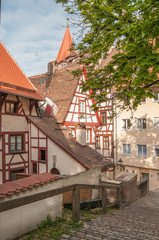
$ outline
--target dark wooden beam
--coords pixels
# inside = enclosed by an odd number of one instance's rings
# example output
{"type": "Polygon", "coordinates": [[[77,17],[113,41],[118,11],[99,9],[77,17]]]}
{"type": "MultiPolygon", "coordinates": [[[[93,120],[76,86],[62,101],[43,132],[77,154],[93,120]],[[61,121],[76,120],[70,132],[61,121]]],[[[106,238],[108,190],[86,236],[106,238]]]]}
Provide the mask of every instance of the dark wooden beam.
{"type": "Polygon", "coordinates": [[[73,221],[79,221],[80,219],[80,191],[79,186],[77,186],[73,189],[72,196],[72,213],[73,221]]]}

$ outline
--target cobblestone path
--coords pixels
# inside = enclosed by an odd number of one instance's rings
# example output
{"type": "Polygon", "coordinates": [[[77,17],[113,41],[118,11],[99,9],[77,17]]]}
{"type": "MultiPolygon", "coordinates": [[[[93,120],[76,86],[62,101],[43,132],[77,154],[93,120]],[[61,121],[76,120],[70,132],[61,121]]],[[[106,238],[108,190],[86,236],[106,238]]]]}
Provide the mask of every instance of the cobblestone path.
{"type": "Polygon", "coordinates": [[[143,198],[137,201],[133,204],[124,208],[125,209],[117,210],[113,211],[110,215],[104,215],[91,220],[90,222],[84,224],[84,225],[78,232],[74,232],[69,235],[63,235],[62,240],[67,240],[65,239],[74,240],[159,240],[159,192],[151,192],[143,198]]]}
{"type": "MultiPolygon", "coordinates": [[[[72,230],[67,234],[62,234],[61,240],[159,240],[159,192],[157,193],[150,193],[143,198],[128,206],[122,209],[118,210],[114,210],[111,214],[101,215],[96,218],[84,223],[83,227],[76,231],[72,230]]],[[[39,239],[43,239],[54,240],[49,235],[43,237],[39,239]]],[[[39,240],[37,237],[32,240],[39,240]]]]}

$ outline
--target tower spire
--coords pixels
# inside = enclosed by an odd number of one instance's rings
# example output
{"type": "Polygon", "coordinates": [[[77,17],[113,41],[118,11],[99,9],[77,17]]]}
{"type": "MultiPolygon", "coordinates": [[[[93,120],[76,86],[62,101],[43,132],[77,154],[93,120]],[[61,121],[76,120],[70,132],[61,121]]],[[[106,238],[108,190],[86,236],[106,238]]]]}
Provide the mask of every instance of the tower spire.
{"type": "Polygon", "coordinates": [[[56,59],[57,63],[58,63],[63,60],[65,60],[69,55],[70,57],[71,52],[70,48],[72,47],[73,42],[69,28],[68,24],[67,22],[67,27],[65,32],[61,46],[56,59]]]}

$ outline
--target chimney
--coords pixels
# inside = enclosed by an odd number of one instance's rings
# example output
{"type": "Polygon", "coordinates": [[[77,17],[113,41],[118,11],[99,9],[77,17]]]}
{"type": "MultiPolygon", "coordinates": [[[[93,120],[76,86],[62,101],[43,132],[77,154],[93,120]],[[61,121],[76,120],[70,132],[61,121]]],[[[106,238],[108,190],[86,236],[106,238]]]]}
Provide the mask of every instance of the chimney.
{"type": "Polygon", "coordinates": [[[83,146],[87,145],[86,144],[86,128],[84,123],[79,123],[76,128],[76,141],[83,146]]]}
{"type": "Polygon", "coordinates": [[[48,72],[47,70],[48,74],[53,74],[53,65],[50,61],[47,66],[47,67],[48,72]]]}

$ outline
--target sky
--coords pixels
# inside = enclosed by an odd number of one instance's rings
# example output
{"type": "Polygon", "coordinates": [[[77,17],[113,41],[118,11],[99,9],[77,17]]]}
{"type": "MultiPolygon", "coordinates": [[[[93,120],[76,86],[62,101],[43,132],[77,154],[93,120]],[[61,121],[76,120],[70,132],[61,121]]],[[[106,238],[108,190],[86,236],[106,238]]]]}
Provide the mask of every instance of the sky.
{"type": "MultiPolygon", "coordinates": [[[[56,59],[67,25],[67,14],[64,9],[60,4],[56,4],[54,0],[1,0],[2,4],[1,20],[0,31],[0,39],[12,56],[28,77],[31,76],[43,73],[47,71],[47,63],[55,59],[56,59]]],[[[70,28],[71,33],[74,40],[75,40],[74,30],[70,28]]]]}

